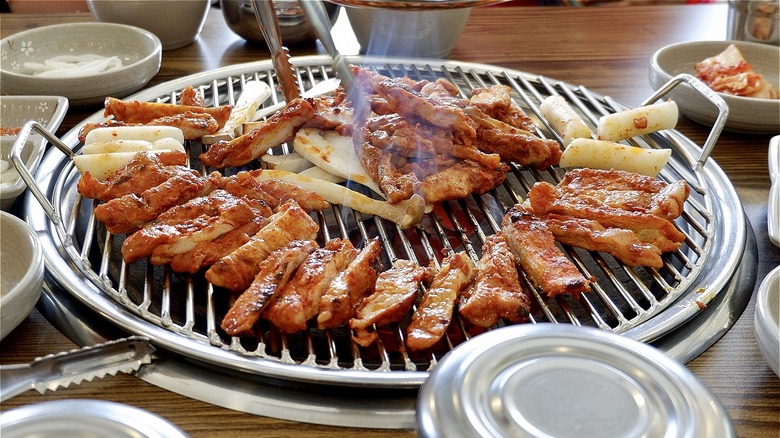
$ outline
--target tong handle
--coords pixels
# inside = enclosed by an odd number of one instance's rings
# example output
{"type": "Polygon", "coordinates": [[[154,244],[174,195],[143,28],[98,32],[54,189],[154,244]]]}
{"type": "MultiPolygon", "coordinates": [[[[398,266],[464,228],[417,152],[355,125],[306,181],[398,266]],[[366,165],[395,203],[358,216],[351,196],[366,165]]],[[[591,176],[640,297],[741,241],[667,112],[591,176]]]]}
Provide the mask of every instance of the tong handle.
{"type": "Polygon", "coordinates": [[[71,159],[75,156],[74,152],[58,138],[37,121],[28,121],[22,127],[12,147],[10,155],[11,161],[27,186],[41,205],[53,224],[59,226],[61,223],[61,219],[54,207],[37,185],[30,171],[25,164],[22,158],[22,154],[25,145],[30,137],[34,132],[41,135],[50,143],[67,155],[71,159]]]}
{"type": "Polygon", "coordinates": [[[653,103],[658,100],[680,84],[684,82],[701,94],[714,105],[718,110],[718,115],[708,136],[702,148],[701,154],[693,165],[693,170],[698,170],[702,168],[709,157],[727,120],[729,109],[725,101],[704,83],[695,77],[689,74],[682,73],[672,78],[645,101],[641,105],[648,105],[653,103]]]}
{"type": "Polygon", "coordinates": [[[280,28],[272,0],[252,0],[252,5],[259,25],[263,34],[265,40],[271,52],[272,60],[283,96],[287,102],[300,97],[300,93],[295,75],[295,70],[290,61],[289,50],[283,45],[280,28]]]}

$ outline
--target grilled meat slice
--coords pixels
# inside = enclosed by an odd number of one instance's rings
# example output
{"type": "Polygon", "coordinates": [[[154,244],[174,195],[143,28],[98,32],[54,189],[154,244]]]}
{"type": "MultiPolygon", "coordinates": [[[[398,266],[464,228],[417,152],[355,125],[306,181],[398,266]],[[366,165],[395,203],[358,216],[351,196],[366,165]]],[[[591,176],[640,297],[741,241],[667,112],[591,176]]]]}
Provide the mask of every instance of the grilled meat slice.
{"type": "Polygon", "coordinates": [[[514,127],[497,119],[491,118],[475,107],[470,107],[465,110],[477,124],[477,136],[476,147],[484,152],[499,155],[504,162],[515,162],[522,165],[543,169],[559,163],[562,153],[558,141],[538,137],[530,132],[514,127]]]}
{"type": "Polygon", "coordinates": [[[184,172],[191,172],[197,175],[196,171],[183,167],[187,161],[186,153],[179,151],[171,151],[162,153],[140,152],[134,155],[133,159],[103,182],[99,181],[87,172],[80,178],[77,187],[80,194],[85,197],[105,201],[123,196],[130,193],[140,194],[150,188],[157,186],[177,174],[184,172]]]}
{"type": "Polygon", "coordinates": [[[470,103],[489,116],[521,130],[529,132],[533,132],[537,129],[535,124],[520,107],[513,103],[511,96],[511,88],[505,85],[494,85],[487,88],[476,88],[472,91],[473,95],[470,99],[470,103]]]}
{"type": "Polygon", "coordinates": [[[375,286],[374,292],[363,300],[349,324],[354,331],[352,338],[357,344],[366,347],[375,341],[377,337],[374,327],[383,325],[400,320],[410,311],[418,296],[421,283],[426,280],[429,274],[427,269],[410,260],[396,260],[390,269],[379,274],[375,286]]]}
{"type": "Polygon", "coordinates": [[[642,241],[653,244],[663,252],[675,251],[685,239],[685,235],[668,219],[653,214],[616,208],[590,201],[586,198],[574,196],[565,196],[554,186],[545,182],[537,182],[529,192],[527,202],[531,209],[536,215],[543,216],[550,213],[561,214],[583,219],[597,220],[604,228],[622,228],[634,231],[642,241]]]}
{"type": "Polygon", "coordinates": [[[414,313],[410,324],[407,328],[406,346],[411,350],[422,350],[431,347],[443,337],[451,321],[456,301],[464,289],[473,281],[477,274],[477,268],[474,262],[466,252],[460,252],[447,257],[443,262],[441,268],[434,277],[429,288],[424,294],[418,307],[414,313]]]}
{"type": "Polygon", "coordinates": [[[148,126],[171,126],[181,129],[185,140],[198,140],[207,135],[216,133],[220,128],[218,121],[210,114],[203,112],[198,112],[188,111],[183,113],[170,115],[157,118],[144,124],[148,126]]]}
{"type": "Polygon", "coordinates": [[[222,178],[219,182],[219,187],[235,195],[257,200],[262,202],[274,211],[279,209],[282,205],[291,200],[295,202],[306,211],[322,210],[329,205],[322,196],[315,192],[295,184],[279,180],[262,180],[258,178],[263,170],[242,171],[232,176],[222,178]]]}
{"type": "Polygon", "coordinates": [[[304,99],[296,99],[291,102],[281,111],[268,118],[262,126],[230,141],[220,141],[214,144],[205,152],[199,156],[204,165],[218,168],[235,167],[244,165],[259,157],[271,148],[288,141],[292,140],[298,128],[315,116],[314,109],[310,102],[304,99]]]}
{"type": "Polygon", "coordinates": [[[488,192],[502,183],[509,168],[506,164],[502,163],[495,169],[488,169],[473,161],[461,161],[436,173],[431,174],[421,181],[420,190],[427,204],[431,204],[445,200],[463,198],[472,193],[482,194],[488,192]]]}
{"type": "Polygon", "coordinates": [[[132,124],[133,123],[146,124],[163,117],[178,115],[189,112],[196,113],[206,113],[210,115],[217,121],[218,129],[223,127],[232,112],[232,106],[227,106],[211,107],[165,103],[121,100],[113,97],[106,97],[104,104],[104,117],[113,117],[113,119],[132,124]]]}
{"type": "Polygon", "coordinates": [[[94,212],[96,219],[104,223],[108,231],[115,234],[128,234],[136,231],[148,223],[154,221],[159,215],[173,207],[205,194],[213,187],[213,180],[206,178],[201,178],[196,173],[180,167],[179,172],[159,185],[146,190],[139,195],[132,193],[127,194],[121,197],[112,199],[95,207],[94,212]]]}
{"type": "Polygon", "coordinates": [[[344,270],[355,257],[358,252],[348,240],[336,238],[327,242],[325,246],[312,252],[298,268],[293,277],[277,294],[269,303],[262,316],[270,321],[283,332],[293,333],[307,329],[307,321],[319,313],[320,302],[321,298],[337,275],[344,270]]]}
{"type": "Polygon", "coordinates": [[[204,98],[202,94],[199,94],[195,88],[188,84],[182,91],[179,97],[179,104],[184,105],[203,107],[205,104],[204,98]]]}
{"type": "Polygon", "coordinates": [[[523,270],[534,285],[539,288],[550,298],[561,294],[568,293],[576,297],[581,293],[590,291],[590,281],[583,276],[574,265],[556,245],[553,234],[544,222],[528,211],[522,205],[517,204],[503,217],[501,224],[501,231],[506,238],[510,249],[523,270]]]}
{"type": "Polygon", "coordinates": [[[174,255],[184,253],[193,249],[201,242],[210,241],[231,230],[250,222],[256,215],[256,211],[244,200],[221,190],[216,190],[207,196],[199,197],[177,206],[158,216],[157,220],[147,225],[140,230],[128,236],[123,243],[122,252],[125,262],[129,264],[146,257],[151,257],[151,263],[159,265],[169,263],[174,255]]]}
{"type": "Polygon", "coordinates": [[[221,328],[228,334],[233,336],[250,331],[269,301],[287,284],[298,268],[317,247],[316,242],[298,240],[272,252],[266,259],[259,263],[259,271],[247,290],[242,293],[228,311],[222,321],[221,328]]]}
{"type": "Polygon", "coordinates": [[[176,272],[180,272],[195,273],[214,264],[218,260],[228,255],[246,243],[268,223],[268,218],[260,216],[256,216],[249,222],[226,233],[213,240],[199,243],[194,249],[174,256],[170,263],[172,269],[176,272]]]}
{"type": "Polygon", "coordinates": [[[474,281],[464,292],[461,297],[458,310],[460,315],[475,325],[486,328],[493,326],[502,318],[514,323],[527,322],[530,312],[530,302],[527,291],[520,281],[514,256],[510,250],[505,237],[500,232],[487,238],[482,248],[482,255],[477,264],[478,273],[474,281]]]}
{"type": "Polygon", "coordinates": [[[215,285],[235,291],[243,291],[248,287],[258,271],[258,264],[272,252],[296,240],[314,240],[319,230],[318,224],[302,209],[293,201],[289,201],[270,217],[268,223],[246,243],[224,257],[215,262],[205,273],[206,279],[215,285]]]}
{"type": "Polygon", "coordinates": [[[381,254],[381,246],[378,239],[373,239],[365,246],[345,270],[340,273],[331,283],[320,300],[320,308],[317,320],[319,329],[334,328],[346,324],[365,295],[373,291],[380,269],[379,258],[381,254]]]}
{"type": "Polygon", "coordinates": [[[597,206],[607,206],[613,208],[656,215],[670,220],[679,217],[683,210],[685,201],[689,195],[690,190],[688,184],[684,181],[680,180],[668,183],[658,179],[634,173],[616,170],[586,169],[572,169],[567,172],[557,187],[563,198],[577,197],[584,202],[597,206]]]}
{"type": "Polygon", "coordinates": [[[556,240],[560,243],[593,251],[599,251],[611,254],[625,264],[629,266],[644,266],[660,268],[664,265],[661,256],[661,250],[653,244],[642,242],[633,231],[619,228],[606,228],[596,221],[555,214],[547,214],[541,218],[553,234],[556,240]]]}

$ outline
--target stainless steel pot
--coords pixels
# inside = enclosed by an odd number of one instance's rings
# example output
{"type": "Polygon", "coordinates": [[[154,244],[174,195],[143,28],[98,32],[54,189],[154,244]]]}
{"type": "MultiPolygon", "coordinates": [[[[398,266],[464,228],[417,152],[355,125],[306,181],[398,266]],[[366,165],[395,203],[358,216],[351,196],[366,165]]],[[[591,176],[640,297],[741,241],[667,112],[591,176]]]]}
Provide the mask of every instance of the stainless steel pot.
{"type": "MultiPolygon", "coordinates": [[[[276,10],[283,42],[287,45],[302,44],[314,41],[316,37],[309,23],[297,1],[283,1],[277,0],[273,2],[276,10]]],[[[250,0],[220,0],[220,5],[224,19],[231,30],[248,41],[265,45],[265,41],[260,27],[257,21],[250,0]]],[[[341,6],[326,2],[325,6],[332,24],[336,19],[341,6]]]]}

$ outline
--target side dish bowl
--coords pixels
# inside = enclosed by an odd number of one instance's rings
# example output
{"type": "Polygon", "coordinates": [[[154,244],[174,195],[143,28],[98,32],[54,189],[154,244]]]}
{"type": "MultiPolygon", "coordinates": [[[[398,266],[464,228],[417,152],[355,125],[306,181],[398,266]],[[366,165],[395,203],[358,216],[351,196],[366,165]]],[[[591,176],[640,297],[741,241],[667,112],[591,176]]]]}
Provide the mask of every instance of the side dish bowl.
{"type": "MultiPolygon", "coordinates": [[[[687,73],[695,76],[695,64],[705,59],[719,54],[731,44],[735,44],[755,70],[762,75],[776,87],[780,87],[780,47],[771,45],[736,41],[698,41],[673,44],[662,48],[655,53],[651,60],[649,75],[650,82],[654,89],[658,89],[679,73],[687,73]]],[[[718,93],[729,106],[729,115],[724,129],[732,132],[753,133],[780,133],[780,100],[751,98],[718,93]]],[[[681,84],[671,91],[669,96],[676,101],[682,114],[694,121],[711,127],[717,116],[717,109],[709,101],[687,84],[681,84]]]]}
{"type": "Polygon", "coordinates": [[[82,106],[102,103],[106,96],[122,98],[140,89],[159,71],[161,60],[161,43],[157,36],[148,31],[136,27],[110,23],[70,23],[36,28],[11,35],[0,41],[0,56],[3,61],[0,71],[0,90],[6,95],[57,95],[67,97],[73,106],[82,106]],[[95,55],[102,58],[118,57],[121,61],[121,67],[65,77],[41,77],[30,72],[29,63],[43,64],[46,60],[65,55],[95,55]]]}
{"type": "Polygon", "coordinates": [[[759,287],[756,300],[756,307],[754,321],[756,338],[762,354],[774,372],[780,377],[780,266],[778,266],[767,275],[759,287]]]}
{"type": "Polygon", "coordinates": [[[41,294],[44,270],[44,266],[41,246],[37,237],[27,223],[9,213],[2,211],[0,215],[0,265],[2,272],[0,279],[0,340],[4,338],[23,321],[35,305],[41,294]]]}
{"type": "MultiPolygon", "coordinates": [[[[0,127],[11,129],[19,128],[28,121],[34,120],[44,126],[48,131],[55,133],[62,121],[69,106],[68,101],[65,97],[57,96],[0,96],[0,127]]],[[[10,209],[18,196],[26,189],[25,182],[17,175],[13,180],[5,181],[6,175],[0,183],[0,208],[5,211],[10,209]]],[[[40,135],[32,135],[23,150],[21,155],[26,167],[30,170],[34,170],[41,158],[46,142],[40,135]]],[[[0,139],[0,158],[8,163],[12,169],[14,165],[10,163],[10,152],[17,135],[2,135],[0,139]]]]}

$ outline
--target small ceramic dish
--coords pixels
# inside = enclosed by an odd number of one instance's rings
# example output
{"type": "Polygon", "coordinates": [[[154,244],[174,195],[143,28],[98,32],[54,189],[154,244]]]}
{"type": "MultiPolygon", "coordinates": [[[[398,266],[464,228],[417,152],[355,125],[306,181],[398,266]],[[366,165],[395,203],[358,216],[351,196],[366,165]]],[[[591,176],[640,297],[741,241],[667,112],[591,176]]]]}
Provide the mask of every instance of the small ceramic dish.
{"type": "Polygon", "coordinates": [[[3,62],[0,68],[0,87],[2,94],[15,95],[58,95],[67,97],[72,107],[99,104],[108,96],[122,98],[142,88],[159,71],[162,53],[160,40],[153,33],[136,27],[110,23],[70,23],[37,28],[14,34],[0,41],[0,58],[3,62]],[[62,61],[62,55],[72,55],[93,60],[111,60],[111,67],[74,70],[60,77],[42,77],[39,67],[49,61],[48,67],[56,61],[76,63],[73,61],[62,61]]]}
{"type": "MultiPolygon", "coordinates": [[[[695,64],[705,59],[719,54],[731,44],[735,44],[749,63],[770,82],[776,87],[780,87],[780,47],[771,45],[736,41],[697,41],[673,44],[662,48],[656,52],[651,59],[649,76],[650,82],[654,89],[658,89],[679,73],[687,73],[696,76],[695,64]]],[[[780,99],[758,99],[718,93],[729,107],[729,113],[724,129],[732,132],[773,134],[780,133],[780,99]]],[[[701,94],[686,84],[680,84],[669,93],[669,97],[676,101],[683,115],[694,121],[711,127],[718,116],[717,108],[701,94]]]]}
{"type": "MultiPolygon", "coordinates": [[[[42,125],[50,132],[54,134],[61,123],[67,111],[69,104],[65,97],[57,96],[0,96],[0,127],[7,129],[19,128],[29,121],[36,121],[42,125]]],[[[7,181],[5,175],[0,183],[0,207],[6,211],[10,209],[16,199],[26,188],[24,181],[16,174],[15,179],[7,181]]],[[[22,152],[22,158],[27,169],[34,170],[42,156],[46,142],[40,135],[31,135],[22,152]]],[[[16,137],[15,135],[2,135],[0,139],[0,158],[8,163],[13,167],[10,163],[10,152],[16,137]]]]}
{"type": "Polygon", "coordinates": [[[754,321],[756,338],[762,354],[774,372],[780,377],[780,265],[768,274],[762,282],[759,288],[756,300],[756,307],[754,321]]]}
{"type": "Polygon", "coordinates": [[[41,246],[37,237],[27,223],[3,210],[0,214],[0,265],[2,272],[0,279],[0,340],[4,338],[26,318],[38,300],[41,294],[44,270],[44,266],[41,246]]]}
{"type": "Polygon", "coordinates": [[[767,213],[768,235],[773,244],[780,247],[780,135],[776,135],[770,141],[768,153],[768,165],[771,184],[767,207],[767,213]]]}

